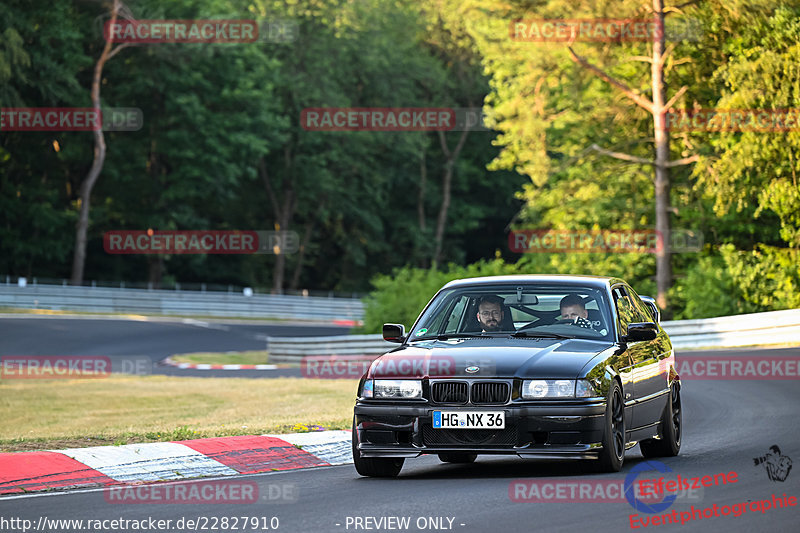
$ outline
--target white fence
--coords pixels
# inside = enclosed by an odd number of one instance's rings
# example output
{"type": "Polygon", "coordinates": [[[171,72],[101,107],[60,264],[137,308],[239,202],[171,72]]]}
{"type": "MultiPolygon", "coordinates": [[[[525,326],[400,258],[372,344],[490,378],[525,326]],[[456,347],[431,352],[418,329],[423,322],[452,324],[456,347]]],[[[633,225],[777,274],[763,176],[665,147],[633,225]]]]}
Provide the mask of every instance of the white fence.
{"type": "Polygon", "coordinates": [[[363,316],[363,303],[355,298],[313,297],[282,295],[268,295],[215,292],[132,289],[50,285],[28,285],[24,287],[0,284],[0,307],[31,309],[68,310],[98,313],[132,313],[188,316],[272,318],[328,321],[336,320],[359,321],[363,316]]]}
{"type": "MultiPolygon", "coordinates": [[[[705,319],[662,322],[662,326],[669,335],[675,348],[682,349],[792,343],[800,344],[800,309],[705,319]]],[[[370,357],[376,357],[400,345],[384,341],[380,334],[325,337],[307,337],[303,338],[269,337],[268,342],[271,361],[281,362],[296,361],[305,356],[316,355],[362,355],[370,357]]]]}

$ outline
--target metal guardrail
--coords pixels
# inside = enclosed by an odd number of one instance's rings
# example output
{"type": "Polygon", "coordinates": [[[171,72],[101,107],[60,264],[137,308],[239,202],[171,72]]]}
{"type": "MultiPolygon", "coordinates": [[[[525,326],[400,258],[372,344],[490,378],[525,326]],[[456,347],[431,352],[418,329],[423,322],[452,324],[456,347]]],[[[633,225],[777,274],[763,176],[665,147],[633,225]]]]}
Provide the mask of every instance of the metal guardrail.
{"type": "Polygon", "coordinates": [[[0,284],[0,306],[25,309],[68,310],[98,313],[131,313],[188,316],[270,318],[330,321],[334,320],[359,321],[363,316],[363,303],[357,299],[254,294],[247,296],[241,293],[130,289],[49,285],[28,285],[24,287],[0,284]]]}
{"type": "MultiPolygon", "coordinates": [[[[800,343],[800,309],[789,310],[704,319],[661,322],[662,327],[669,335],[675,348],[680,349],[711,347],[726,347],[786,343],[800,343]]],[[[271,361],[282,362],[297,361],[305,356],[336,355],[362,355],[368,357],[376,357],[399,345],[384,341],[380,334],[373,335],[353,335],[333,337],[306,337],[302,338],[268,337],[268,346],[271,361]]]]}
{"type": "MultiPolygon", "coordinates": [[[[352,298],[253,294],[249,296],[239,293],[85,287],[37,284],[24,286],[0,284],[0,306],[27,309],[72,310],[101,313],[132,313],[189,316],[270,318],[331,321],[336,320],[356,322],[363,318],[364,310],[362,301],[352,298]]],[[[661,322],[676,348],[726,347],[767,344],[800,343],[800,309],[691,320],[661,322]]],[[[271,358],[276,361],[297,360],[305,355],[380,355],[397,345],[383,341],[380,335],[352,335],[346,336],[310,338],[272,338],[270,345],[271,358]]]]}
{"type": "Polygon", "coordinates": [[[800,343],[800,309],[765,312],[713,318],[676,321],[665,321],[660,324],[669,335],[674,346],[678,348],[726,347],[768,344],[800,343]]]}
{"type": "Polygon", "coordinates": [[[384,341],[380,334],[372,334],[368,335],[355,335],[312,337],[267,337],[270,362],[296,362],[306,356],[322,356],[327,355],[350,356],[361,356],[367,358],[377,357],[400,345],[384,341]]]}

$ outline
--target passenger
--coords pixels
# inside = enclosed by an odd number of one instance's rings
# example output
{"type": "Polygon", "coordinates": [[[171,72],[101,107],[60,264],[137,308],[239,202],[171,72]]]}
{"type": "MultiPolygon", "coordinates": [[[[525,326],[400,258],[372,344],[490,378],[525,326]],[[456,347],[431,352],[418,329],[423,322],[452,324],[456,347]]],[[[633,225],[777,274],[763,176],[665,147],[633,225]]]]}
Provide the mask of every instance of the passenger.
{"type": "Polygon", "coordinates": [[[588,319],[588,312],[581,297],[576,294],[569,294],[560,301],[561,321],[569,321],[574,325],[584,328],[593,329],[591,323],[588,319]]]}

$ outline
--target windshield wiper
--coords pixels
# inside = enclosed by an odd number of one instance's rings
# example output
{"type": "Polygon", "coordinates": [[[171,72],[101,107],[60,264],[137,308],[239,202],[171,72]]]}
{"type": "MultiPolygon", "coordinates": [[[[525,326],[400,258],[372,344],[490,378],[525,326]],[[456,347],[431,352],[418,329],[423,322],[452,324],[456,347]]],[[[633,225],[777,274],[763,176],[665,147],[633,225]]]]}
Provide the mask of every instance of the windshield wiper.
{"type": "Polygon", "coordinates": [[[426,340],[446,340],[458,338],[482,338],[491,337],[491,335],[481,334],[459,333],[455,333],[451,334],[444,334],[432,336],[426,336],[410,339],[411,341],[426,340]]]}
{"type": "Polygon", "coordinates": [[[509,336],[516,338],[541,338],[564,339],[572,339],[576,337],[569,336],[553,333],[538,333],[522,331],[517,332],[512,334],[509,336]]]}

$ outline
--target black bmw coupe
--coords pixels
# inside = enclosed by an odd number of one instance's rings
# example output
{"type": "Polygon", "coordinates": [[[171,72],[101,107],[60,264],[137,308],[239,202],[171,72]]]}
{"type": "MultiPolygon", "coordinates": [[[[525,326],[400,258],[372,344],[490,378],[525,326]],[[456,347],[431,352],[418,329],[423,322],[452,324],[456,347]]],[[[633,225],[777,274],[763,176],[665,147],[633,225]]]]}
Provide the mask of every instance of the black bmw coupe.
{"type": "Polygon", "coordinates": [[[677,456],[682,440],[681,386],[671,341],[659,324],[659,310],[652,298],[639,296],[624,280],[606,277],[525,275],[462,279],[448,283],[433,297],[409,332],[400,324],[384,324],[383,338],[401,345],[376,359],[359,383],[353,426],[353,456],[356,469],[362,476],[397,477],[406,458],[436,453],[442,462],[469,463],[480,454],[505,454],[531,458],[586,459],[599,471],[620,471],[626,450],[638,443],[645,457],[677,456]]]}

